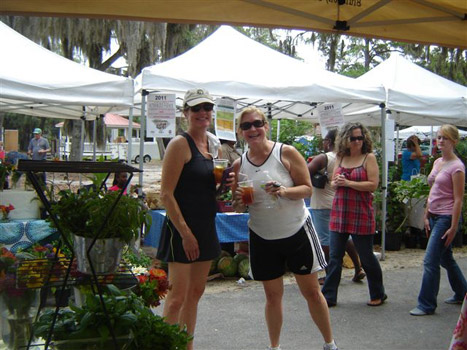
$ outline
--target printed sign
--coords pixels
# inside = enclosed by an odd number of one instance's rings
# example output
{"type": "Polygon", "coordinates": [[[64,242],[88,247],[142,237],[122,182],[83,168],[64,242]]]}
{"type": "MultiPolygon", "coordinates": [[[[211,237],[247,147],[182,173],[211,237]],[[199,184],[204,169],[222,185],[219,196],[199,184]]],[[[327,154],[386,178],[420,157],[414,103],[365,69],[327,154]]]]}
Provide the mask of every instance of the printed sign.
{"type": "Polygon", "coordinates": [[[221,139],[236,141],[235,123],[236,105],[234,100],[228,99],[223,98],[216,101],[215,126],[216,136],[221,139]]]}
{"type": "Polygon", "coordinates": [[[321,130],[321,134],[323,137],[327,134],[327,130],[332,128],[341,127],[344,123],[344,118],[342,112],[342,105],[339,103],[325,103],[318,106],[317,108],[321,130]]]}
{"type": "Polygon", "coordinates": [[[176,94],[149,94],[147,97],[147,131],[146,133],[148,137],[168,137],[170,138],[175,136],[176,124],[176,94]]]}

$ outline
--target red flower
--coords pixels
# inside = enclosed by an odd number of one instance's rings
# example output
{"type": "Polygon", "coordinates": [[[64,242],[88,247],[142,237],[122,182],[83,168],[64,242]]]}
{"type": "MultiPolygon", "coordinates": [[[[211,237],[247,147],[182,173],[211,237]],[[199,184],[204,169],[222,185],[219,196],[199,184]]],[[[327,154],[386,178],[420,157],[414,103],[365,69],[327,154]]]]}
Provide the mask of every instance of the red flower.
{"type": "Polygon", "coordinates": [[[160,300],[164,298],[167,293],[169,289],[169,283],[167,279],[167,275],[164,270],[158,269],[153,268],[145,274],[137,276],[138,282],[138,286],[136,290],[136,294],[140,296],[145,301],[146,305],[151,306],[157,306],[160,304],[160,300]]]}

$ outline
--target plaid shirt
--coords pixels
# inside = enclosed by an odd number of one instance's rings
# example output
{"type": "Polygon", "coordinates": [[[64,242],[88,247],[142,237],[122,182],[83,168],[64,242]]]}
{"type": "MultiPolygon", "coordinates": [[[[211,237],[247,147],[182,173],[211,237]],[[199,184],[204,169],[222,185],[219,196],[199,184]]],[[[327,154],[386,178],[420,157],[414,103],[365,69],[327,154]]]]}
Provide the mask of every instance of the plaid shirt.
{"type": "MultiPolygon", "coordinates": [[[[375,223],[374,212],[372,204],[372,200],[373,196],[371,192],[367,191],[360,191],[347,187],[342,186],[337,188],[333,201],[330,220],[330,230],[337,232],[361,235],[375,234],[375,223]]],[[[355,168],[346,168],[339,166],[337,173],[341,174],[345,172],[347,179],[353,181],[368,181],[368,175],[363,165],[355,168]]]]}

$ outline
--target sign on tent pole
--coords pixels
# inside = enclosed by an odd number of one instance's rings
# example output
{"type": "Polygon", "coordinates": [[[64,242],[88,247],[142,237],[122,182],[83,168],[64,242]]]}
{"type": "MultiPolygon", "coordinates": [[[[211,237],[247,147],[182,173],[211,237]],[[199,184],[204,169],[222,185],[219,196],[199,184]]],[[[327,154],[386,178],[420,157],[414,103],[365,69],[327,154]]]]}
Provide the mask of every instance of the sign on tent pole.
{"type": "Polygon", "coordinates": [[[166,137],[171,138],[175,136],[176,124],[176,94],[168,94],[157,93],[147,95],[147,137],[159,138],[166,137]]]}
{"type": "Polygon", "coordinates": [[[234,100],[222,98],[216,101],[215,122],[215,128],[216,134],[218,138],[227,140],[236,141],[235,122],[236,108],[236,104],[234,100]]]}
{"type": "Polygon", "coordinates": [[[344,117],[342,113],[342,105],[339,103],[325,103],[318,106],[317,108],[319,119],[320,126],[321,130],[321,135],[324,137],[327,133],[328,130],[333,128],[340,127],[344,124],[344,117]]]}

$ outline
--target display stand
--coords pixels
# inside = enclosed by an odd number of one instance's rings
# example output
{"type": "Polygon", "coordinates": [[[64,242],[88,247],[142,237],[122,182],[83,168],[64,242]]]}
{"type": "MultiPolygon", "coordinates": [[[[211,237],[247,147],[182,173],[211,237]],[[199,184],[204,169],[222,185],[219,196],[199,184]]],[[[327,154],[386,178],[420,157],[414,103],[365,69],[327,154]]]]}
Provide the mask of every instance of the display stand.
{"type": "MultiPolygon", "coordinates": [[[[45,161],[19,160],[18,166],[18,170],[26,173],[37,194],[55,225],[63,241],[68,247],[73,254],[69,260],[58,259],[59,245],[52,264],[50,264],[45,285],[50,287],[50,279],[58,265],[66,267],[66,272],[57,280],[53,281],[53,286],[61,285],[60,295],[62,296],[64,291],[67,286],[85,283],[90,283],[94,293],[98,292],[104,312],[107,314],[102,292],[101,285],[106,283],[106,279],[96,274],[95,269],[91,261],[89,261],[92,273],[89,279],[82,279],[70,278],[70,273],[75,256],[71,243],[63,233],[60,227],[60,219],[52,212],[50,203],[45,194],[37,174],[39,172],[80,173],[107,173],[107,175],[100,185],[101,190],[104,186],[111,173],[122,172],[131,173],[124,187],[125,189],[132,179],[133,173],[143,171],[123,163],[115,162],[94,162],[72,161],[62,162],[58,161],[45,161]]],[[[93,240],[87,252],[88,258],[90,252],[103,229],[106,225],[115,207],[123,194],[123,189],[122,189],[93,240]]],[[[43,349],[47,350],[51,341],[56,320],[60,307],[58,302],[54,315],[50,330],[43,349]]],[[[114,348],[118,350],[119,346],[109,318],[106,320],[113,340],[114,348]]],[[[129,277],[133,276],[127,267],[121,265],[119,273],[129,277]]],[[[36,318],[39,316],[42,306],[42,302],[37,313],[36,318]]],[[[31,336],[28,347],[30,348],[33,337],[31,336]]],[[[23,271],[29,271],[26,265],[23,271]]],[[[129,281],[124,277],[123,281],[129,281]]]]}

